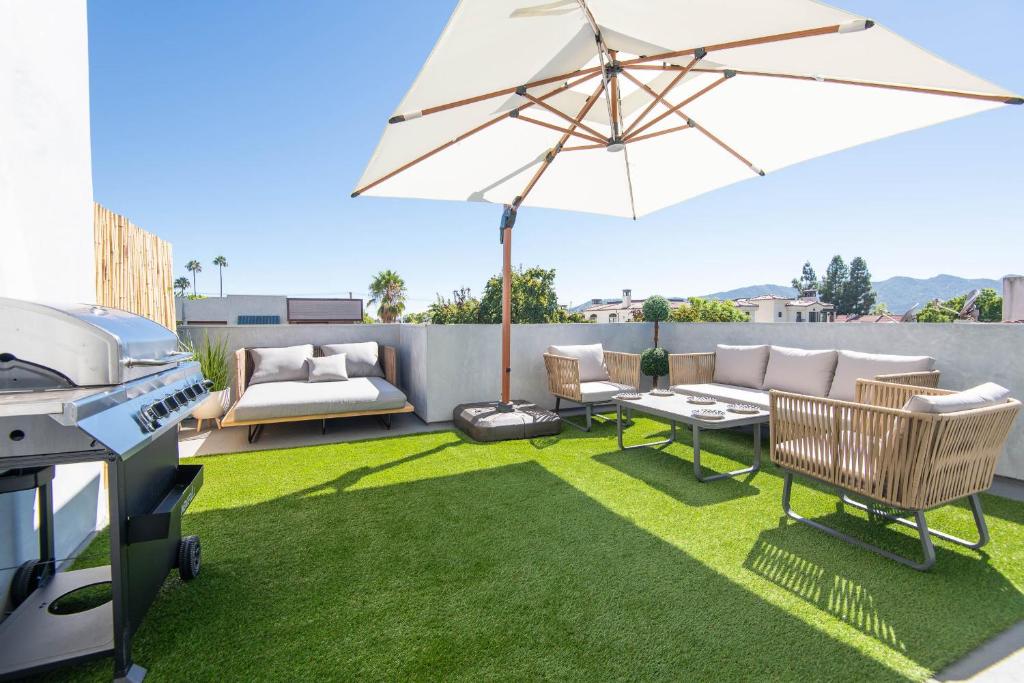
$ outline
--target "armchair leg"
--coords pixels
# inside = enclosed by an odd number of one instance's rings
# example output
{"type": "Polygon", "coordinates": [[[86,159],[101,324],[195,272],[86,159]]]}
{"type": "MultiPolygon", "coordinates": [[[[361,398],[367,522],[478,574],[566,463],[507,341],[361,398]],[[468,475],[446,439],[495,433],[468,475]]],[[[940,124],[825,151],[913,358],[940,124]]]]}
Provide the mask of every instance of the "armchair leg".
{"type": "MultiPolygon", "coordinates": [[[[973,549],[978,549],[987,544],[990,538],[986,522],[983,515],[979,494],[971,494],[968,498],[978,533],[978,541],[971,541],[954,536],[938,530],[924,528],[932,536],[973,549]]],[[[917,522],[882,511],[875,507],[852,499],[844,493],[841,497],[843,503],[864,511],[871,515],[881,517],[887,520],[912,528],[918,528],[917,522]]]]}
{"type": "Polygon", "coordinates": [[[583,432],[590,432],[591,430],[593,419],[592,405],[588,404],[584,404],[583,406],[585,410],[585,424],[581,425],[560,414],[560,397],[556,397],[555,408],[554,412],[562,418],[563,422],[583,432]]]}
{"type": "Polygon", "coordinates": [[[833,528],[803,517],[792,510],[791,503],[791,497],[793,473],[785,470],[782,498],[782,506],[785,513],[788,517],[853,545],[877,554],[919,571],[926,571],[934,565],[936,559],[934,549],[923,511],[914,511],[916,523],[910,525],[918,530],[924,561],[918,562],[894,553],[841,532],[833,528]]]}

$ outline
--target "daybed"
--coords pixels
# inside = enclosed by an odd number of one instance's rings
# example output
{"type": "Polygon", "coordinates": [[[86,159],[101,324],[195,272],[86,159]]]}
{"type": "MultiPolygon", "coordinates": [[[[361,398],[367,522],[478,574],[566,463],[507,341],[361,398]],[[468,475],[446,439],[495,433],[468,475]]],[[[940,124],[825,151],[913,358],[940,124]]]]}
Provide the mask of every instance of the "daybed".
{"type": "Polygon", "coordinates": [[[250,444],[258,439],[265,424],[319,420],[324,433],[328,419],[362,416],[376,416],[390,429],[391,414],[412,412],[414,408],[398,386],[397,354],[393,347],[379,346],[375,341],[321,346],[305,345],[281,348],[243,348],[236,351],[236,401],[222,421],[223,426],[246,426],[250,444]]]}

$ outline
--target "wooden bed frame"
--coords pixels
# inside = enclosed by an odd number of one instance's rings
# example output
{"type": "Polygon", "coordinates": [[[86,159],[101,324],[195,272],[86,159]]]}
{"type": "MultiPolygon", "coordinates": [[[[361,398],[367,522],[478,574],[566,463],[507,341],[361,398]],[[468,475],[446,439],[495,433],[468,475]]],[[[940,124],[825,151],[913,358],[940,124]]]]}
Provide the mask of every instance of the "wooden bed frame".
{"type": "MultiPolygon", "coordinates": [[[[403,407],[383,410],[357,411],[296,416],[257,420],[240,420],[235,417],[235,408],[248,386],[255,366],[246,347],[235,351],[236,363],[236,373],[234,386],[236,399],[221,422],[223,427],[242,426],[247,427],[249,444],[255,442],[262,432],[263,427],[267,424],[313,421],[317,420],[321,421],[321,434],[326,433],[327,420],[332,419],[365,416],[374,416],[379,418],[386,429],[391,429],[391,415],[414,412],[414,406],[407,401],[403,407]]],[[[380,345],[380,355],[379,360],[387,382],[398,388],[397,353],[395,347],[380,345]]],[[[314,345],[314,357],[322,357],[323,353],[321,347],[314,345]]]]}

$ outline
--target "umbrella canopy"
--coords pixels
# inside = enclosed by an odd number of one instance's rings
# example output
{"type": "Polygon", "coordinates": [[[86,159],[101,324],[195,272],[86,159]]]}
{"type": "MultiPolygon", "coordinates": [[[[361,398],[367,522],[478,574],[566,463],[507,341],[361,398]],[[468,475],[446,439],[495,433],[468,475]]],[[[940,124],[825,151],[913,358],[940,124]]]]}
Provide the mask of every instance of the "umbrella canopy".
{"type": "MultiPolygon", "coordinates": [[[[754,178],[802,161],[878,139],[1009,104],[1022,104],[1020,97],[943,60],[868,19],[810,0],[462,0],[389,125],[353,194],[490,202],[509,206],[504,223],[507,293],[510,226],[520,205],[555,208],[635,218],[738,181],[754,178]]],[[[508,311],[506,295],[503,400],[508,400],[508,311]]]]}

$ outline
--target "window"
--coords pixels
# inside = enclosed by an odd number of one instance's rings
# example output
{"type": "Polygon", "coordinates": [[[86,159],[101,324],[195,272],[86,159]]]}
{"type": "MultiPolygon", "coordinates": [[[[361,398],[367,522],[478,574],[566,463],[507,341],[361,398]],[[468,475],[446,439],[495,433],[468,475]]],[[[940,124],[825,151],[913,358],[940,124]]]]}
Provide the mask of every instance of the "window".
{"type": "Polygon", "coordinates": [[[814,311],[810,311],[808,314],[808,321],[811,322],[818,322],[818,312],[814,311]]]}
{"type": "Polygon", "coordinates": [[[618,322],[618,318],[617,314],[613,313],[609,315],[609,322],[612,323],[616,323],[618,322]]]}
{"type": "Polygon", "coordinates": [[[779,311],[777,317],[782,319],[783,315],[782,311],[779,311]]]}
{"type": "Polygon", "coordinates": [[[802,312],[798,311],[796,314],[796,322],[803,322],[803,319],[802,312]]]}
{"type": "Polygon", "coordinates": [[[597,317],[596,314],[591,314],[589,317],[590,322],[595,322],[597,321],[597,317]]]}

